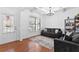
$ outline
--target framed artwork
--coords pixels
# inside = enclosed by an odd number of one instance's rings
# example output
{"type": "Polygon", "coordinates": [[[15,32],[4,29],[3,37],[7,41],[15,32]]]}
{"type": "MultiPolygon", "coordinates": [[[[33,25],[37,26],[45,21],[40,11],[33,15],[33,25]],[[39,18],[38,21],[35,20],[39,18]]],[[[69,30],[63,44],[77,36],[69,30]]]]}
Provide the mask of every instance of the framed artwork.
{"type": "Polygon", "coordinates": [[[13,15],[7,15],[5,14],[2,16],[3,20],[2,18],[3,24],[3,33],[12,32],[16,31],[15,30],[14,17],[13,15]]]}

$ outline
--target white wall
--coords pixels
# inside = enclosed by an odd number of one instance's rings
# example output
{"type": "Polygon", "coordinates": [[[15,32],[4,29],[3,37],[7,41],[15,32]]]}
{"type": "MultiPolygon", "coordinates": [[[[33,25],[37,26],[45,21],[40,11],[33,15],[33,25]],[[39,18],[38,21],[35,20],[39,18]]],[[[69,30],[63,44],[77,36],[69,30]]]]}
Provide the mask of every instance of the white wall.
{"type": "Polygon", "coordinates": [[[35,35],[39,35],[40,33],[40,31],[36,32],[30,32],[28,31],[28,27],[29,25],[28,24],[30,19],[29,16],[33,16],[41,18],[40,14],[36,12],[30,12],[28,8],[23,8],[25,9],[20,8],[16,7],[18,8],[13,7],[15,8],[11,7],[10,8],[8,7],[2,7],[4,8],[0,8],[0,44],[2,44],[10,42],[17,40],[18,40],[30,37],[35,35]],[[15,21],[16,28],[16,32],[8,33],[2,33],[2,20],[3,20],[1,15],[3,14],[7,14],[14,15],[15,19],[14,21],[15,21]]]}
{"type": "Polygon", "coordinates": [[[0,8],[0,44],[8,43],[9,42],[14,41],[19,39],[19,34],[18,36],[19,32],[19,14],[17,9],[15,8],[7,8],[3,7],[5,8],[0,8]],[[16,31],[11,33],[3,33],[2,30],[2,22],[3,18],[2,20],[2,14],[6,14],[13,15],[15,19],[14,19],[16,27],[16,31]]]}
{"type": "Polygon", "coordinates": [[[35,35],[39,35],[40,34],[39,30],[38,32],[30,32],[28,28],[29,28],[29,27],[30,16],[33,16],[41,18],[40,14],[39,14],[35,12],[31,12],[27,9],[23,11],[22,11],[20,15],[21,15],[20,18],[21,18],[20,21],[20,39],[28,38],[35,35]]]}
{"type": "Polygon", "coordinates": [[[43,15],[43,18],[41,18],[45,21],[43,25],[45,25],[43,27],[45,28],[46,27],[50,28],[48,27],[53,28],[62,28],[60,29],[64,30],[64,19],[66,19],[69,15],[70,18],[74,18],[75,15],[79,13],[79,8],[70,8],[70,9],[64,12],[62,11],[60,11],[54,14],[53,16],[49,16],[43,15]]]}

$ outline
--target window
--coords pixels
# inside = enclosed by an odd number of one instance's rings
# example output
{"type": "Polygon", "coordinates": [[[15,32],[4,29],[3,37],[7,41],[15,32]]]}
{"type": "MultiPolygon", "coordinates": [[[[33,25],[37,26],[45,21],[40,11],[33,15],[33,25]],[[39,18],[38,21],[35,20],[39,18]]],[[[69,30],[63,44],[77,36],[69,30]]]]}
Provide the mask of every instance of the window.
{"type": "Polygon", "coordinates": [[[41,28],[41,22],[40,18],[32,16],[30,16],[29,27],[29,29],[33,32],[39,31],[41,28]]]}

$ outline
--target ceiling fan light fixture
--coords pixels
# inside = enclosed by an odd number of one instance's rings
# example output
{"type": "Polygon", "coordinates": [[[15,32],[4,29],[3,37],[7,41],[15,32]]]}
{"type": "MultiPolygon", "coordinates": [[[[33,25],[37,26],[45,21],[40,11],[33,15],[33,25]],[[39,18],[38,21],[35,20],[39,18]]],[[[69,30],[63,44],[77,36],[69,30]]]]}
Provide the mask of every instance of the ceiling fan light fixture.
{"type": "Polygon", "coordinates": [[[64,9],[62,8],[64,7],[41,7],[37,8],[44,12],[43,14],[51,16],[53,15],[60,10],[64,9]]]}
{"type": "Polygon", "coordinates": [[[48,11],[47,15],[50,16],[54,15],[54,11],[52,11],[52,7],[49,7],[49,13],[48,11]]]}

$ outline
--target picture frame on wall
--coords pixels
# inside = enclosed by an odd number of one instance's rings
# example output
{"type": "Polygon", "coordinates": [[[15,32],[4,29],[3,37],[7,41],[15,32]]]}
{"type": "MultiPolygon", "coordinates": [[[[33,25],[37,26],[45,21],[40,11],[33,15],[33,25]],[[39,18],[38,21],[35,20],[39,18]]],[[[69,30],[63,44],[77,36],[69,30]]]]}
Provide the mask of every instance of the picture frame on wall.
{"type": "Polygon", "coordinates": [[[15,30],[15,25],[14,21],[15,17],[12,15],[2,14],[2,18],[3,24],[2,22],[3,28],[2,30],[3,32],[4,33],[14,32],[15,30]]]}

